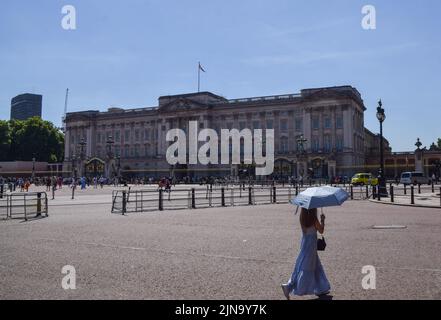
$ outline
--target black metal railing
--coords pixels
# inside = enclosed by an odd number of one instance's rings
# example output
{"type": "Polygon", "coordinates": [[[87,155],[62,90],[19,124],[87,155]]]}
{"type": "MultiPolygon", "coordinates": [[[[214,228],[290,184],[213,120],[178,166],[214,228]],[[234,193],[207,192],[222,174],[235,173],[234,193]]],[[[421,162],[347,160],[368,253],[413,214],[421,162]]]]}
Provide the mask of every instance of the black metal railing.
{"type": "Polygon", "coordinates": [[[4,194],[2,198],[0,198],[0,219],[23,219],[26,221],[33,218],[37,218],[41,216],[48,216],[48,200],[46,192],[34,192],[32,193],[18,193],[4,194]]]}
{"type": "MultiPolygon", "coordinates": [[[[124,214],[132,212],[140,212],[157,211],[179,209],[194,209],[199,208],[222,207],[240,206],[266,204],[278,204],[287,203],[297,195],[308,188],[307,186],[302,187],[298,186],[293,187],[291,186],[244,185],[227,187],[210,185],[204,187],[180,189],[174,189],[170,191],[161,189],[157,190],[132,190],[128,189],[120,190],[114,190],[112,194],[112,213],[117,213],[124,214]]],[[[368,187],[353,187],[348,185],[342,188],[349,193],[352,200],[364,200],[372,196],[372,188],[368,187]]]]}

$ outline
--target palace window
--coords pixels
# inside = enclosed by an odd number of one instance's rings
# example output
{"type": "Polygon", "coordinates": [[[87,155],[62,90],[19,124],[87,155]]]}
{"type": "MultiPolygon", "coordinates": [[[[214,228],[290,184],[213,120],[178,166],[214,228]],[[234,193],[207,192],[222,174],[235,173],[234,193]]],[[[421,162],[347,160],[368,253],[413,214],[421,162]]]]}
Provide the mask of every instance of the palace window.
{"type": "Polygon", "coordinates": [[[318,152],[319,150],[319,141],[318,137],[314,137],[312,140],[312,142],[311,147],[313,152],[318,152]]]}
{"type": "Polygon", "coordinates": [[[343,127],[343,117],[341,116],[337,116],[336,121],[336,128],[338,129],[342,129],[343,127]]]}
{"type": "Polygon", "coordinates": [[[327,136],[324,136],[324,152],[330,152],[331,150],[331,137],[329,135],[325,135],[327,136]]]}
{"type": "Polygon", "coordinates": [[[140,133],[138,129],[136,129],[135,132],[135,141],[138,142],[140,137],[140,133]]]}
{"type": "Polygon", "coordinates": [[[280,140],[280,152],[281,154],[285,154],[288,153],[288,138],[286,137],[282,137],[280,140]]]}
{"type": "Polygon", "coordinates": [[[341,152],[342,150],[343,152],[343,138],[344,137],[341,136],[337,137],[336,142],[336,147],[337,151],[341,152]]]}
{"type": "Polygon", "coordinates": [[[129,142],[130,140],[130,130],[125,130],[125,138],[124,136],[125,142],[129,142]]]}
{"type": "Polygon", "coordinates": [[[295,130],[298,132],[303,132],[303,123],[302,118],[296,118],[295,121],[295,130]]]}
{"type": "Polygon", "coordinates": [[[324,122],[324,128],[327,129],[331,129],[331,118],[329,117],[325,117],[324,122]]]}
{"type": "Polygon", "coordinates": [[[120,142],[120,130],[116,130],[118,131],[115,131],[115,140],[116,142],[120,142]]]}
{"type": "Polygon", "coordinates": [[[281,132],[285,132],[289,129],[287,128],[288,126],[288,121],[285,119],[281,119],[280,124],[280,130],[281,132]]]}
{"type": "Polygon", "coordinates": [[[317,116],[315,117],[313,117],[312,120],[312,127],[314,130],[318,130],[320,126],[319,119],[319,117],[317,116]]]}
{"type": "Polygon", "coordinates": [[[269,129],[273,129],[273,120],[267,120],[266,123],[266,128],[269,129]]]}
{"type": "Polygon", "coordinates": [[[253,129],[260,129],[260,121],[253,121],[253,129]]]}

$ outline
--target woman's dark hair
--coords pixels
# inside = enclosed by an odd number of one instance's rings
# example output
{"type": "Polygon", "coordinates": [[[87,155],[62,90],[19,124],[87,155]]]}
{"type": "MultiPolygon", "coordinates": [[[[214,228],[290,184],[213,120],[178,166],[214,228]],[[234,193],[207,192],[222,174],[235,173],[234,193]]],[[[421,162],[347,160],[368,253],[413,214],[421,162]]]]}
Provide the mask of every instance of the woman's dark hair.
{"type": "Polygon", "coordinates": [[[316,208],[310,209],[301,208],[300,220],[300,224],[305,228],[307,228],[313,226],[315,222],[318,218],[317,217],[317,210],[316,208]]]}

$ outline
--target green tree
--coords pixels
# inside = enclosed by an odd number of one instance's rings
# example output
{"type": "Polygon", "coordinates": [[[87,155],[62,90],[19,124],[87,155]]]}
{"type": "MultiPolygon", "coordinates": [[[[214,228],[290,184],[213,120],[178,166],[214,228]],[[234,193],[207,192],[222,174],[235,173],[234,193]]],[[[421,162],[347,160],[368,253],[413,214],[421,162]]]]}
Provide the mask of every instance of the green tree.
{"type": "Polygon", "coordinates": [[[55,162],[63,160],[64,135],[49,121],[45,121],[38,117],[34,117],[24,121],[23,126],[16,131],[16,145],[15,150],[17,159],[25,161],[30,161],[34,157],[39,161],[55,162]]]}
{"type": "Polygon", "coordinates": [[[8,121],[0,120],[0,161],[5,161],[9,160],[10,151],[11,143],[11,133],[10,126],[8,121]]]}
{"type": "Polygon", "coordinates": [[[31,161],[34,156],[37,161],[55,162],[59,162],[63,161],[64,154],[64,135],[50,121],[45,121],[38,117],[34,117],[24,121],[13,120],[0,122],[0,160],[7,161],[21,160],[22,161],[31,161]]]}

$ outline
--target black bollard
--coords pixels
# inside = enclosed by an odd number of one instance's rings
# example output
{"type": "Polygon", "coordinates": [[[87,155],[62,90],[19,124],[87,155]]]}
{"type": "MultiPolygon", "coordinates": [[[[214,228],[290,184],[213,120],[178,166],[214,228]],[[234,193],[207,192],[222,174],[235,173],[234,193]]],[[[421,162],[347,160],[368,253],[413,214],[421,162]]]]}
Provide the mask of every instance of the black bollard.
{"type": "Polygon", "coordinates": [[[394,202],[394,188],[392,184],[390,187],[390,192],[391,202],[394,202]]]}
{"type": "Polygon", "coordinates": [[[122,194],[122,214],[124,215],[126,213],[127,209],[127,196],[126,191],[123,191],[122,194]]]}
{"type": "Polygon", "coordinates": [[[354,198],[353,189],[353,185],[351,185],[350,188],[350,195],[352,201],[354,198]]]}
{"type": "Polygon", "coordinates": [[[0,184],[0,199],[3,198],[4,187],[3,183],[1,186],[0,184]]]}
{"type": "MultiPolygon", "coordinates": [[[[163,192],[162,188],[160,189],[159,190],[159,195],[158,204],[158,208],[161,212],[163,209],[163,192]]],[[[125,192],[126,191],[123,191],[123,195],[125,192]]]]}
{"type": "Polygon", "coordinates": [[[225,207],[225,191],[223,187],[221,189],[221,206],[224,207],[225,207]]]}
{"type": "Polygon", "coordinates": [[[411,189],[411,204],[415,204],[414,197],[414,187],[412,184],[411,189]]]}
{"type": "Polygon", "coordinates": [[[193,187],[191,190],[191,205],[192,209],[195,209],[196,208],[195,199],[195,190],[193,187]]]}
{"type": "Polygon", "coordinates": [[[435,193],[434,186],[434,182],[432,179],[431,183],[432,189],[432,193],[435,193]]]}
{"type": "Polygon", "coordinates": [[[404,195],[407,195],[407,186],[408,185],[404,184],[404,195]]]}
{"type": "Polygon", "coordinates": [[[421,194],[421,184],[418,184],[418,194],[421,194]]]}
{"type": "Polygon", "coordinates": [[[369,196],[369,187],[367,184],[365,188],[366,188],[366,197],[368,200],[369,196]]]}
{"type": "Polygon", "coordinates": [[[41,193],[37,193],[37,211],[36,215],[37,217],[41,216],[41,193]]]}
{"type": "Polygon", "coordinates": [[[248,194],[248,204],[251,205],[252,205],[252,187],[249,187],[248,194]]]}
{"type": "Polygon", "coordinates": [[[273,203],[276,203],[276,188],[274,185],[273,190],[273,203]]]}

